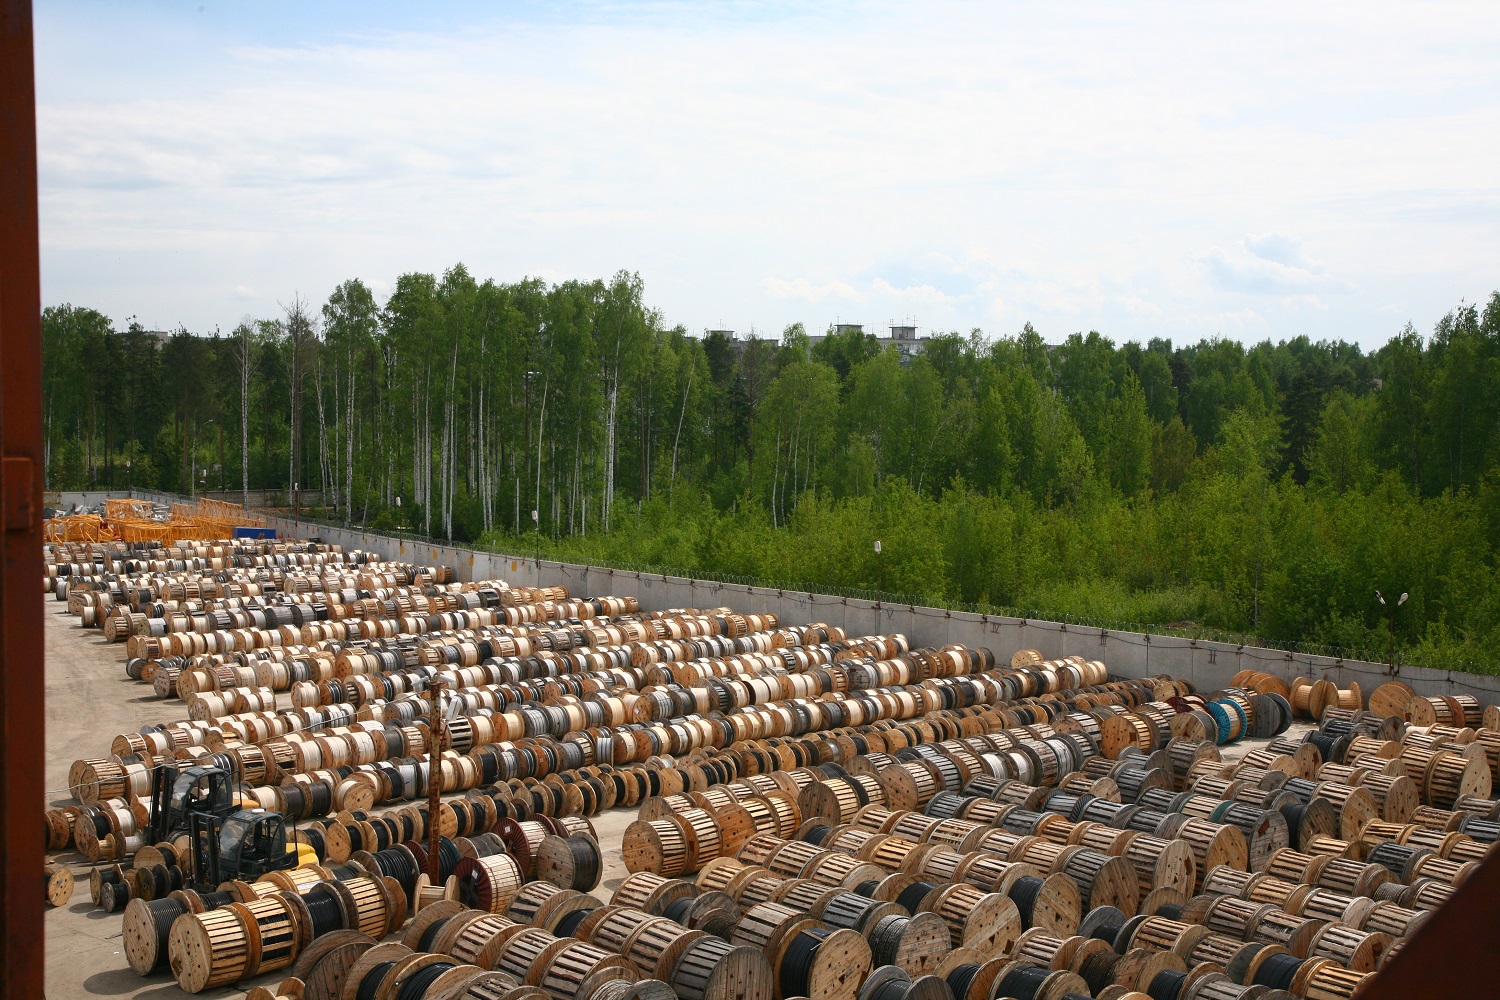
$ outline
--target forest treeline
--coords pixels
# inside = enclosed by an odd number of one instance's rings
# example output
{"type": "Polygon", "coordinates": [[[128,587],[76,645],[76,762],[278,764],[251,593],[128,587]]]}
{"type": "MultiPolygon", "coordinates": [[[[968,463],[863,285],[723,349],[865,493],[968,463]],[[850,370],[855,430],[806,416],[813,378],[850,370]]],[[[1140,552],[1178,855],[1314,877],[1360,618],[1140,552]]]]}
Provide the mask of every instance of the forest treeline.
{"type": "Polygon", "coordinates": [[[1500,652],[1500,292],[1482,306],[1460,304],[1425,337],[1409,325],[1372,354],[1346,342],[1116,343],[1094,332],[1049,345],[1029,324],[1014,336],[934,335],[911,360],[856,329],[811,338],[799,323],[775,339],[691,336],[647,306],[640,277],[623,272],[607,282],[478,281],[459,265],[443,274],[403,274],[383,303],[358,279],[341,283],[321,305],[294,298],[278,316],[244,321],[229,332],[155,334],[78,306],[52,306],[43,313],[48,488],[150,487],[185,493],[211,489],[320,489],[328,518],[560,557],[829,588],[880,590],[933,603],[1120,623],[1208,629],[1385,657],[1389,621],[1374,592],[1412,595],[1394,617],[1398,653],[1408,662],[1495,670],[1500,652]]]}

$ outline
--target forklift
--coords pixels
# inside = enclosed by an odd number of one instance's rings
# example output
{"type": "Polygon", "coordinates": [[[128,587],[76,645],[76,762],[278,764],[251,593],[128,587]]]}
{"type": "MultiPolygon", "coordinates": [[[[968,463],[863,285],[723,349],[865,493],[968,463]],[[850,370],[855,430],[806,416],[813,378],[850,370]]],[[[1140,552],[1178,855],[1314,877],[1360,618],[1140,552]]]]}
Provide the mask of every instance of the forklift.
{"type": "Polygon", "coordinates": [[[222,767],[195,765],[180,769],[174,764],[163,764],[153,772],[152,816],[147,835],[151,843],[159,843],[183,835],[188,836],[193,857],[189,877],[193,887],[202,891],[216,890],[223,882],[233,880],[252,882],[268,872],[296,868],[299,856],[288,851],[284,816],[261,808],[237,809],[231,773],[222,767]]]}

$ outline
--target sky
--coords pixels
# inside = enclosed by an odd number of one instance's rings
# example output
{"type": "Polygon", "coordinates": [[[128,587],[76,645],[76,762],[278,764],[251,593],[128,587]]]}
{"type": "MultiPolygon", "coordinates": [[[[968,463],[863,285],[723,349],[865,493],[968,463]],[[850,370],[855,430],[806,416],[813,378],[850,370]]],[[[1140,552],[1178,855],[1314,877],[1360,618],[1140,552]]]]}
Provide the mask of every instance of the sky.
{"type": "Polygon", "coordinates": [[[92,307],[153,329],[230,330],[243,316],[272,317],[297,294],[319,304],[339,281],[360,277],[383,299],[399,274],[465,265],[479,278],[590,279],[635,270],[665,325],[775,335],[795,321],[816,333],[835,321],[1011,335],[1029,321],[1049,342],[1092,329],[1115,340],[1346,339],[1374,349],[1411,321],[1423,332],[1461,301],[1485,301],[1500,284],[1500,4],[1459,2],[815,3],[107,3],[37,0],[35,19],[43,301],[92,307]]]}

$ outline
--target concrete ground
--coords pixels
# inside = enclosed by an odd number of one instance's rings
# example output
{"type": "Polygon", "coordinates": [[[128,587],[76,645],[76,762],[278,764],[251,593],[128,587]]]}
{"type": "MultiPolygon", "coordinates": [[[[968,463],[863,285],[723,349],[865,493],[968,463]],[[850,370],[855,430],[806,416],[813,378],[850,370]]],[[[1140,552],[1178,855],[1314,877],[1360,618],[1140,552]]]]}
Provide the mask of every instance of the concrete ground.
{"type": "MultiPolygon", "coordinates": [[[[186,719],[185,703],[176,699],[164,701],[155,697],[149,686],[130,680],[124,673],[124,645],[104,642],[101,631],[80,628],[61,603],[46,603],[47,738],[46,773],[49,806],[62,806],[73,801],[66,788],[68,768],[75,759],[107,755],[114,735],[138,731],[142,725],[186,719]]],[[[187,996],[165,971],[144,979],[130,971],[121,946],[122,914],[109,914],[91,902],[88,892],[89,861],[76,853],[57,858],[71,867],[77,880],[73,902],[46,913],[46,989],[49,1000],[89,997],[129,997],[165,1000],[187,996]]],[[[606,901],[627,874],[619,848],[625,827],[635,818],[634,810],[617,809],[592,819],[606,853],[602,885],[593,893],[606,901]]],[[[283,974],[276,971],[232,988],[211,989],[197,996],[240,999],[250,987],[279,984],[283,974]]],[[[1225,759],[1233,760],[1264,741],[1247,741],[1226,749],[1225,759]]]]}

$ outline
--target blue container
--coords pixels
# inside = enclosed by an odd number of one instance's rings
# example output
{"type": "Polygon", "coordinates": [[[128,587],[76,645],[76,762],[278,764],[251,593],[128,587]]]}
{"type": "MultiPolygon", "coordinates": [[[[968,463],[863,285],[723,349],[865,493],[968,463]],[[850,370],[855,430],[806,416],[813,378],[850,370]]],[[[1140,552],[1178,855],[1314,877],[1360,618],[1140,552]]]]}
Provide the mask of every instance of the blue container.
{"type": "Polygon", "coordinates": [[[275,528],[239,526],[232,529],[232,539],[275,539],[277,535],[275,528]]]}

